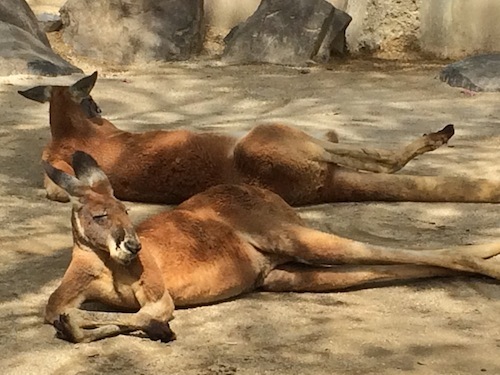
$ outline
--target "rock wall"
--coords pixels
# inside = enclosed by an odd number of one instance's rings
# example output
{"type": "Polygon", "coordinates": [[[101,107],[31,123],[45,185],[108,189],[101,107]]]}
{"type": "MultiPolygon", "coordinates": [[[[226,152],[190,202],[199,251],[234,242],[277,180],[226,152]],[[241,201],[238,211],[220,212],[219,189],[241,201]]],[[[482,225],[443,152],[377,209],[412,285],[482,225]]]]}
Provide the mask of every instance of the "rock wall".
{"type": "Polygon", "coordinates": [[[433,0],[423,2],[421,9],[421,34],[420,41],[423,52],[432,55],[443,58],[460,58],[477,53],[494,52],[500,52],[500,28],[499,24],[500,14],[500,0],[433,0]]]}
{"type": "Polygon", "coordinates": [[[52,13],[57,13],[58,11],[62,6],[65,2],[65,0],[26,0],[29,5],[34,12],[36,14],[45,13],[43,12],[52,13]]]}
{"type": "MultiPolygon", "coordinates": [[[[347,43],[349,51],[354,54],[367,53],[384,58],[399,57],[406,52],[418,50],[419,8],[421,0],[327,0],[335,7],[348,13],[353,19],[346,32],[347,43]]],[[[247,19],[258,7],[260,0],[241,0],[237,2],[230,0],[205,0],[205,6],[206,24],[209,30],[207,34],[210,38],[217,38],[222,39],[229,31],[233,27],[247,19]]]]}
{"type": "MultiPolygon", "coordinates": [[[[500,0],[331,0],[327,0],[337,8],[348,13],[353,19],[346,32],[348,50],[355,55],[362,54],[383,58],[420,58],[424,57],[459,58],[480,52],[493,52],[500,51],[500,28],[497,23],[500,16],[500,0]]],[[[261,0],[241,0],[237,2],[229,0],[204,0],[208,26],[225,35],[230,28],[243,21],[254,12],[261,0]]]]}
{"type": "MultiPolygon", "coordinates": [[[[364,54],[384,58],[419,58],[424,57],[459,58],[479,52],[493,52],[500,51],[500,28],[497,23],[500,16],[500,0],[326,0],[339,9],[347,12],[353,19],[346,32],[347,43],[349,51],[354,54],[364,54]]],[[[222,53],[223,44],[222,40],[233,27],[247,19],[258,7],[260,0],[204,0],[205,21],[208,31],[205,45],[209,53],[222,53]]],[[[48,7],[54,8],[63,4],[65,0],[26,0],[36,10],[44,10],[48,7]]]]}
{"type": "Polygon", "coordinates": [[[86,0],[68,0],[63,6],[60,11],[63,24],[63,37],[65,42],[73,47],[75,52],[99,61],[106,61],[122,64],[128,64],[155,61],[186,60],[198,54],[201,50],[203,37],[203,0],[164,0],[160,1],[140,0],[108,0],[104,1],[86,0]]]}
{"type": "Polygon", "coordinates": [[[346,0],[344,7],[346,12],[354,18],[346,32],[347,43],[349,51],[353,54],[367,54],[381,58],[389,58],[414,57],[419,49],[419,45],[420,7],[423,0],[346,0]]]}
{"type": "Polygon", "coordinates": [[[233,0],[205,0],[204,4],[205,22],[209,27],[222,33],[227,34],[233,27],[246,20],[251,15],[254,13],[260,3],[260,0],[241,0],[237,1],[233,0]]]}

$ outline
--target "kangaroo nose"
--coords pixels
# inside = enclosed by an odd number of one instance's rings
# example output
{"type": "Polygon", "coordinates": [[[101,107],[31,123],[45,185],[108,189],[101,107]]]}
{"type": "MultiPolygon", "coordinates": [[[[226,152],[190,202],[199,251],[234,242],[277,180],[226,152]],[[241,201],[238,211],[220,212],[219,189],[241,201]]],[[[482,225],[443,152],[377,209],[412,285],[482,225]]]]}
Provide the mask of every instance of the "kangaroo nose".
{"type": "Polygon", "coordinates": [[[141,249],[141,244],[138,240],[134,239],[127,239],[124,244],[125,248],[130,252],[133,254],[137,254],[141,249]]]}

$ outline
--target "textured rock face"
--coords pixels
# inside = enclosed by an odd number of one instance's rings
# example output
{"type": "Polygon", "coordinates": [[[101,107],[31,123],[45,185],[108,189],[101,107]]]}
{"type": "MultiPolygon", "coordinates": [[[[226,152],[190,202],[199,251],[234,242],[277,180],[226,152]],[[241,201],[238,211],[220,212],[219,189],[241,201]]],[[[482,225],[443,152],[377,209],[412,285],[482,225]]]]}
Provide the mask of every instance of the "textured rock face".
{"type": "Polygon", "coordinates": [[[100,1],[90,0],[68,0],[61,9],[61,15],[64,27],[64,41],[72,46],[76,53],[90,57],[100,61],[109,61],[126,64],[137,62],[165,60],[185,60],[198,53],[202,48],[203,16],[203,0],[104,0],[100,1]]]}
{"type": "Polygon", "coordinates": [[[354,54],[368,54],[382,58],[399,58],[419,51],[420,23],[420,8],[423,0],[345,0],[342,8],[354,18],[346,33],[347,44],[350,52],[354,54]]]}
{"type": "Polygon", "coordinates": [[[59,14],[43,13],[37,15],[37,19],[40,27],[45,33],[48,33],[58,31],[62,28],[62,22],[60,17],[59,14]]]}
{"type": "Polygon", "coordinates": [[[0,0],[0,21],[16,26],[32,35],[37,39],[47,46],[50,46],[49,42],[44,32],[39,28],[37,19],[28,4],[23,0],[0,0]]]}
{"type": "Polygon", "coordinates": [[[81,72],[81,70],[70,64],[53,52],[45,35],[40,29],[37,21],[33,13],[24,0],[3,0],[0,4],[0,75],[21,74],[31,74],[55,76],[81,72]]]}
{"type": "Polygon", "coordinates": [[[334,8],[331,4],[323,0],[263,0],[254,14],[244,22],[232,29],[225,40],[226,46],[223,56],[223,61],[231,63],[268,63],[299,66],[304,65],[309,61],[327,62],[334,53],[340,54],[344,52],[345,31],[352,18],[347,14],[334,8]]]}
{"type": "Polygon", "coordinates": [[[488,54],[475,56],[450,64],[443,69],[440,74],[440,79],[445,82],[454,87],[461,87],[473,91],[500,91],[500,53],[496,54],[488,54]]]}
{"type": "MultiPolygon", "coordinates": [[[[336,8],[345,12],[352,16],[352,21],[346,31],[347,50],[354,54],[365,54],[383,58],[394,58],[418,56],[420,46],[419,42],[420,30],[420,8],[423,0],[326,0],[336,8]]],[[[252,15],[261,0],[238,0],[238,4],[229,0],[205,0],[205,7],[207,14],[206,22],[211,35],[215,38],[223,38],[228,32],[227,28],[232,28],[252,15]]]]}
{"type": "Polygon", "coordinates": [[[423,1],[421,9],[421,45],[424,53],[441,58],[461,59],[472,55],[496,52],[500,51],[500,29],[499,25],[500,1],[496,0],[435,0],[431,1],[423,1]]]}

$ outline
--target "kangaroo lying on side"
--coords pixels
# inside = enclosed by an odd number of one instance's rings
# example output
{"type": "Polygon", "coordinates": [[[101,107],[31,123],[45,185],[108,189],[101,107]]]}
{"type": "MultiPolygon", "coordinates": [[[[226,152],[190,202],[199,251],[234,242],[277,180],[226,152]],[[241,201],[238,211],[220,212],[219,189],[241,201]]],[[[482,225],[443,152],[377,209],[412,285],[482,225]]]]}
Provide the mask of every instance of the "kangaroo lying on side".
{"type": "Polygon", "coordinates": [[[172,319],[175,306],[190,306],[218,302],[260,288],[269,291],[295,291],[326,292],[378,282],[454,275],[463,271],[483,274],[500,280],[500,243],[458,247],[429,251],[384,249],[308,228],[283,199],[270,191],[249,185],[219,185],[193,196],[173,210],[163,212],[144,221],[135,231],[123,204],[115,198],[109,181],[92,157],[82,152],[74,154],[72,165],[76,178],[44,162],[47,176],[70,195],[73,201],[72,222],[74,245],[72,259],[59,287],[50,297],[46,310],[45,320],[56,327],[59,337],[75,342],[87,342],[118,334],[141,330],[155,340],[169,341],[175,337],[167,323],[172,319]],[[83,311],[78,307],[86,300],[98,301],[132,313],[83,311]]]}
{"type": "MultiPolygon", "coordinates": [[[[98,77],[96,72],[70,86],[39,86],[19,93],[26,97],[39,102],[50,102],[50,121],[52,140],[44,149],[42,159],[71,174],[70,157],[77,149],[90,153],[99,163],[110,179],[117,197],[123,200],[176,204],[212,186],[224,183],[244,183],[268,189],[278,194],[290,204],[297,205],[342,201],[427,201],[500,202],[500,183],[484,179],[399,175],[391,175],[414,157],[437,148],[446,143],[453,134],[453,126],[449,125],[439,132],[426,135],[395,152],[363,147],[356,147],[319,140],[291,127],[279,124],[258,125],[241,139],[214,133],[199,133],[183,130],[134,133],[122,131],[105,119],[99,117],[100,110],[89,95],[98,77]]],[[[49,198],[67,202],[68,195],[45,177],[45,185],[49,198]]]]}

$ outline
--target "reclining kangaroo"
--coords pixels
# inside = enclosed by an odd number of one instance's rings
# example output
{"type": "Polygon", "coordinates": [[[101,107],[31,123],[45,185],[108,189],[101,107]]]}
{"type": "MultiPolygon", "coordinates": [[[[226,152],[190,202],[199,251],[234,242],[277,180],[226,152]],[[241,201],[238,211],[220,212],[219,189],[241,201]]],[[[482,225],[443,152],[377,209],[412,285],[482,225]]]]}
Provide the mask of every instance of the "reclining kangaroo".
{"type": "Polygon", "coordinates": [[[133,331],[144,331],[151,339],[166,341],[175,338],[167,323],[172,319],[175,306],[190,306],[218,302],[260,288],[269,291],[326,292],[378,282],[454,275],[465,271],[483,274],[500,280],[500,243],[467,246],[428,251],[387,249],[368,245],[306,227],[291,207],[279,196],[267,190],[248,185],[218,185],[192,197],[173,210],[163,212],[144,221],[135,231],[123,204],[115,198],[109,181],[92,156],[78,151],[74,156],[72,165],[76,178],[44,162],[47,176],[71,196],[73,201],[72,226],[74,245],[71,262],[57,290],[51,295],[47,306],[45,320],[56,327],[59,337],[75,342],[86,342],[133,331]],[[93,312],[78,309],[85,300],[99,301],[127,312],[93,312]]]}
{"type": "MultiPolygon", "coordinates": [[[[500,202],[500,183],[483,179],[452,177],[397,175],[389,174],[400,169],[415,156],[440,147],[453,135],[453,126],[449,125],[439,132],[426,135],[395,152],[363,147],[355,147],[316,139],[294,128],[280,124],[258,125],[241,139],[214,133],[199,133],[183,130],[134,133],[122,131],[99,115],[100,110],[89,95],[98,77],[96,72],[70,86],[40,86],[20,92],[25,97],[40,102],[50,101],[50,120],[52,139],[43,152],[42,159],[71,174],[70,158],[77,149],[87,152],[95,158],[109,177],[117,197],[124,200],[176,204],[212,186],[224,183],[244,183],[268,189],[276,193],[292,205],[300,205],[341,201],[429,201],[500,202]]],[[[68,195],[45,177],[45,185],[49,199],[67,201],[68,195]]]]}

